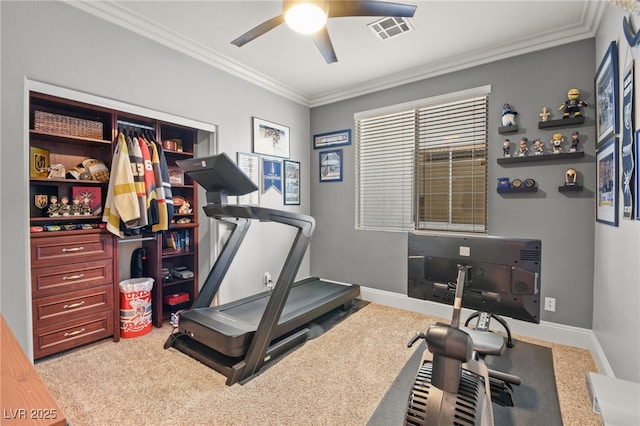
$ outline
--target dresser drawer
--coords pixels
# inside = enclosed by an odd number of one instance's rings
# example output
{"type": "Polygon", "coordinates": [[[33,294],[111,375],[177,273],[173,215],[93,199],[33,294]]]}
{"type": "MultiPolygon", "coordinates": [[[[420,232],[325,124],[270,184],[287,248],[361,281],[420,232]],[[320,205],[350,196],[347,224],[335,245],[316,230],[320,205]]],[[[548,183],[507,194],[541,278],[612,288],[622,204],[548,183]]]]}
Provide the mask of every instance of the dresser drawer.
{"type": "Polygon", "coordinates": [[[45,238],[31,238],[31,265],[33,268],[59,265],[71,263],[75,262],[88,261],[99,259],[111,258],[113,253],[113,242],[112,237],[108,234],[96,234],[88,233],[88,234],[65,236],[53,236],[45,238]]]}
{"type": "Polygon", "coordinates": [[[35,298],[57,294],[105,285],[111,285],[113,280],[113,265],[111,259],[89,262],[77,263],[33,269],[32,272],[32,297],[35,298]]]}
{"type": "Polygon", "coordinates": [[[113,287],[109,286],[104,286],[96,288],[58,295],[33,299],[33,315],[34,327],[39,327],[63,322],[86,316],[98,314],[107,309],[114,310],[114,295],[113,287]]]}
{"type": "Polygon", "coordinates": [[[114,315],[112,311],[106,311],[99,316],[88,317],[74,321],[47,327],[39,328],[34,329],[34,358],[39,358],[95,341],[114,335],[114,315]]]}

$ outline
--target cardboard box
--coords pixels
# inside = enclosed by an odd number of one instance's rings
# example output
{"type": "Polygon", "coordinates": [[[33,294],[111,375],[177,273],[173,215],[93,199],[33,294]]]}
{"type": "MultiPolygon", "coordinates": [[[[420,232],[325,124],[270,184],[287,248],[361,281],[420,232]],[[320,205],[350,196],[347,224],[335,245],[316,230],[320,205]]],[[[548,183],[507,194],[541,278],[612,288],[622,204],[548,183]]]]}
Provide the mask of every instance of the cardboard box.
{"type": "Polygon", "coordinates": [[[171,294],[169,295],[165,295],[163,299],[165,304],[172,306],[189,301],[189,294],[184,292],[180,292],[180,293],[171,294]]]}

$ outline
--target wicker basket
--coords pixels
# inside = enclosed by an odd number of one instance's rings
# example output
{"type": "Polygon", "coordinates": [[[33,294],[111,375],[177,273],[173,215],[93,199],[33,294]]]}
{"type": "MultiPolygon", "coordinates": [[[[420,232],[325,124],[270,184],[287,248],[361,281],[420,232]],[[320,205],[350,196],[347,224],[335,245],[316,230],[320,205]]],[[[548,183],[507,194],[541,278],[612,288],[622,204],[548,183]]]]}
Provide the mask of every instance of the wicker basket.
{"type": "Polygon", "coordinates": [[[99,122],[42,111],[35,110],[34,130],[48,133],[96,139],[103,139],[103,123],[99,122]]]}

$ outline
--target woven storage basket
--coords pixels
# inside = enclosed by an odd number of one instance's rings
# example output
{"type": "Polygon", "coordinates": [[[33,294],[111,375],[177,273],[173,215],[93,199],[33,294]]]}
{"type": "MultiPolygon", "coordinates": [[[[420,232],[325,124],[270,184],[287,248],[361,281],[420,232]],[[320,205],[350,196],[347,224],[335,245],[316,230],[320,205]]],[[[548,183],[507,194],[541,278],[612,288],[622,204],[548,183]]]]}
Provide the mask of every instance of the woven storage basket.
{"type": "Polygon", "coordinates": [[[35,110],[34,130],[49,133],[71,136],[99,139],[103,139],[103,123],[99,122],[42,111],[35,110]]]}

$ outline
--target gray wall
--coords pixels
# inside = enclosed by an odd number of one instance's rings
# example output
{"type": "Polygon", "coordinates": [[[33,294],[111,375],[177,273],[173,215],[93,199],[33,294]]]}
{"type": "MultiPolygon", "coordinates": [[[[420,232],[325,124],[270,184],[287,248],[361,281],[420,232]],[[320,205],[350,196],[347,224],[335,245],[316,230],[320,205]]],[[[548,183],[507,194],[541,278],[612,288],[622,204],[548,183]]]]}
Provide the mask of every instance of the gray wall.
{"type": "MultiPolygon", "coordinates": [[[[616,376],[623,379],[640,382],[640,315],[638,311],[640,304],[640,221],[624,220],[620,211],[618,228],[598,223],[595,224],[595,253],[593,329],[616,376]]],[[[635,129],[640,128],[640,107],[638,103],[640,75],[638,61],[640,57],[640,47],[630,48],[622,32],[622,23],[625,13],[620,9],[608,6],[602,19],[596,41],[596,68],[613,40],[618,43],[620,83],[625,72],[635,59],[635,129]]],[[[637,29],[640,22],[637,16],[632,21],[637,29]]],[[[640,164],[635,164],[636,173],[640,173],[640,164]]]]}
{"type": "MultiPolygon", "coordinates": [[[[272,191],[261,196],[261,203],[269,207],[284,208],[304,213],[309,213],[309,109],[160,45],[60,2],[13,2],[1,1],[0,5],[1,15],[2,66],[1,87],[2,92],[0,162],[1,218],[0,309],[22,346],[30,352],[31,342],[30,276],[28,226],[28,156],[25,115],[25,79],[35,80],[219,126],[218,139],[219,151],[227,152],[234,160],[237,151],[252,152],[251,117],[255,116],[289,126],[291,133],[291,159],[301,161],[302,181],[302,205],[282,207],[282,195],[272,191]]],[[[264,226],[258,223],[250,229],[246,246],[241,251],[225,282],[222,295],[229,299],[261,290],[263,272],[269,271],[276,276],[288,251],[289,242],[277,226],[264,226]]],[[[210,235],[203,232],[200,248],[207,255],[210,235]]],[[[309,258],[302,263],[300,276],[309,275],[309,258]]],[[[202,215],[201,222],[210,220],[202,215]]]]}
{"type": "MultiPolygon", "coordinates": [[[[552,119],[562,118],[558,109],[572,86],[580,89],[582,99],[593,105],[594,44],[592,39],[492,63],[311,109],[311,130],[313,134],[354,127],[353,114],[357,112],[490,84],[489,137],[489,235],[542,238],[543,244],[542,275],[542,297],[556,297],[556,312],[542,311],[541,320],[591,329],[593,298],[594,212],[593,203],[595,180],[594,156],[595,144],[594,107],[585,108],[586,123],[578,128],[567,127],[543,131],[537,128],[541,107],[546,106],[553,112],[552,119]],[[502,142],[506,136],[516,143],[524,136],[532,140],[538,137],[548,144],[554,132],[562,132],[567,139],[573,130],[579,130],[585,157],[579,160],[520,163],[504,166],[497,164],[496,159],[502,156],[502,142]],[[497,177],[534,178],[540,187],[536,194],[497,194],[496,189],[497,177]],[[498,133],[502,105],[509,102],[518,113],[520,131],[516,134],[502,135],[498,133]],[[564,182],[565,170],[572,166],[578,171],[579,183],[585,185],[585,191],[568,195],[557,190],[564,182]]],[[[312,214],[320,224],[312,244],[311,268],[312,274],[406,295],[407,233],[396,232],[357,231],[354,226],[355,210],[354,144],[344,147],[344,181],[340,183],[319,183],[317,152],[312,152],[311,171],[312,214]]]]}

